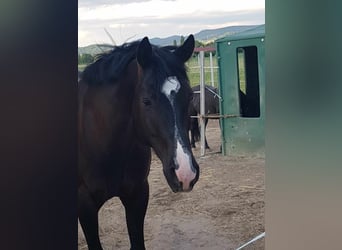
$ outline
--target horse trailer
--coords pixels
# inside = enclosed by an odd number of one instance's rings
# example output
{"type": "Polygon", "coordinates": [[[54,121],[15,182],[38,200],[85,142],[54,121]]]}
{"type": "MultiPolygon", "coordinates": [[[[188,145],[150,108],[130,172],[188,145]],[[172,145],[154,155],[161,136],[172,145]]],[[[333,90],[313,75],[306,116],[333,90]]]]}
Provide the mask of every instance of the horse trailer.
{"type": "Polygon", "coordinates": [[[265,25],[260,25],[255,28],[219,39],[215,41],[216,45],[217,57],[219,69],[219,93],[222,98],[220,105],[220,120],[222,140],[222,153],[225,155],[243,155],[247,153],[263,154],[265,151],[265,25]]]}

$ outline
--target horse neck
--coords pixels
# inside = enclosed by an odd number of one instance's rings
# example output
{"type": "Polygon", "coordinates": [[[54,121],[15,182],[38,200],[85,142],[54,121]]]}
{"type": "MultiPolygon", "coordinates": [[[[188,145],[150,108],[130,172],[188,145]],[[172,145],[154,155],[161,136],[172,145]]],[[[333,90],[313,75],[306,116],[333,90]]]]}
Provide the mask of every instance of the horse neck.
{"type": "Polygon", "coordinates": [[[132,104],[134,96],[137,76],[136,67],[136,63],[130,63],[121,76],[116,82],[109,84],[105,84],[97,86],[91,86],[85,83],[83,87],[82,81],[79,91],[80,96],[79,115],[79,127],[80,139],[87,138],[96,145],[100,143],[102,145],[98,145],[96,150],[103,150],[105,151],[114,144],[121,144],[121,148],[125,148],[128,140],[127,137],[132,137],[133,120],[132,113],[132,104]]]}

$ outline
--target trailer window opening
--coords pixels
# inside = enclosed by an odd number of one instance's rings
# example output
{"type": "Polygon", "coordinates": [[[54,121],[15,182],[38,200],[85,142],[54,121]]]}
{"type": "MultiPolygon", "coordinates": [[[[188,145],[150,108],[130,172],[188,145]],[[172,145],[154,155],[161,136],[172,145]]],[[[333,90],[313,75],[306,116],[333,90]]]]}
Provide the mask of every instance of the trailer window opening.
{"type": "Polygon", "coordinates": [[[241,47],[237,48],[237,54],[238,76],[239,93],[240,115],[242,117],[260,117],[260,106],[259,83],[258,61],[257,46],[249,46],[247,47],[241,47]]]}

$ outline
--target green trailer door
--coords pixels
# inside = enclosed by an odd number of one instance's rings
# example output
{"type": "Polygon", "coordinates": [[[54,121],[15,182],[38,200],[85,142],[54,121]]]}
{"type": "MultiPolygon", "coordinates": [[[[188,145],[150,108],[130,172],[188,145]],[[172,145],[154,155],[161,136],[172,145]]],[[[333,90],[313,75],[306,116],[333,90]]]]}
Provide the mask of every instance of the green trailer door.
{"type": "Polygon", "coordinates": [[[264,45],[264,33],[260,33],[250,35],[250,34],[224,38],[216,41],[219,70],[219,91],[223,99],[220,105],[220,113],[225,117],[220,119],[222,131],[222,151],[224,155],[242,155],[248,153],[263,153],[265,144],[264,122],[265,118],[265,77],[264,60],[265,56],[264,45]]]}

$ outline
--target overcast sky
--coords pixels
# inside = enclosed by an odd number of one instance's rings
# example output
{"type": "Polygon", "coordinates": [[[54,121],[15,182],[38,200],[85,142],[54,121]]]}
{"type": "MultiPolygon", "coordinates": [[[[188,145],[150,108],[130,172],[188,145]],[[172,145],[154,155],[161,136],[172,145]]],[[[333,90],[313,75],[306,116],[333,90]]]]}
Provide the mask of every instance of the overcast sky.
{"type": "Polygon", "coordinates": [[[265,15],[264,0],[207,0],[205,1],[193,0],[93,0],[78,0],[78,46],[84,46],[99,43],[112,43],[104,28],[108,31],[114,39],[116,44],[139,39],[145,36],[150,38],[159,37],[161,38],[173,35],[187,35],[196,33],[204,29],[209,29],[237,25],[244,25],[265,24],[265,15]]]}

